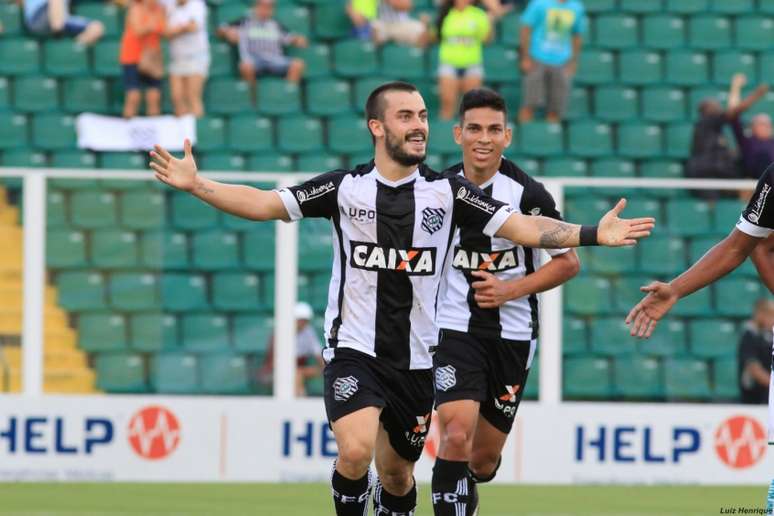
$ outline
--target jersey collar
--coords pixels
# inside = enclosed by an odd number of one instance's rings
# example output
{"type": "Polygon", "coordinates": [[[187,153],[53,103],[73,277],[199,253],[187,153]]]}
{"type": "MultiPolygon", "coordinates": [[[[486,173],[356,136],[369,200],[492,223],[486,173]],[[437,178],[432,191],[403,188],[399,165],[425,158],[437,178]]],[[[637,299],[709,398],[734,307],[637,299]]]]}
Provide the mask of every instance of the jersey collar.
{"type": "MultiPolygon", "coordinates": [[[[496,178],[500,172],[499,168],[492,177],[484,183],[477,186],[482,190],[487,187],[493,184],[494,183],[496,178]]],[[[465,167],[461,168],[459,174],[465,177],[464,172],[464,168],[465,167]]]]}
{"type": "Polygon", "coordinates": [[[371,171],[375,173],[376,180],[388,186],[395,188],[411,182],[415,180],[419,177],[419,168],[417,167],[411,174],[404,178],[397,181],[392,181],[382,176],[378,169],[374,166],[373,170],[371,171]]]}

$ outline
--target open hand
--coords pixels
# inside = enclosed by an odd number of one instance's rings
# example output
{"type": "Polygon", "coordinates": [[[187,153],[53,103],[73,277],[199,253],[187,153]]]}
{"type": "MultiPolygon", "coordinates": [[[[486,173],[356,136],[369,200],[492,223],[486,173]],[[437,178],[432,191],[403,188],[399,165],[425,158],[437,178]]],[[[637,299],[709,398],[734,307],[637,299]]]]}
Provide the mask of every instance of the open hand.
{"type": "Polygon", "coordinates": [[[627,325],[631,325],[630,334],[639,338],[649,338],[652,334],[659,320],[672,308],[679,298],[671,285],[663,282],[654,282],[646,286],[641,287],[641,291],[648,293],[629,313],[625,320],[627,325]]]}
{"type": "Polygon", "coordinates": [[[190,140],[186,139],[184,143],[184,157],[180,159],[174,157],[165,149],[158,145],[153,146],[155,150],[150,153],[151,158],[150,167],[155,173],[155,177],[160,181],[168,185],[181,190],[189,192],[193,191],[196,184],[197,176],[197,168],[193,156],[190,140]]]}
{"type": "Polygon", "coordinates": [[[599,245],[614,247],[635,245],[638,239],[649,236],[651,231],[655,225],[655,219],[651,217],[646,217],[634,219],[625,219],[619,218],[619,214],[622,212],[626,205],[626,199],[621,199],[614,208],[607,212],[599,221],[597,237],[599,245]]]}

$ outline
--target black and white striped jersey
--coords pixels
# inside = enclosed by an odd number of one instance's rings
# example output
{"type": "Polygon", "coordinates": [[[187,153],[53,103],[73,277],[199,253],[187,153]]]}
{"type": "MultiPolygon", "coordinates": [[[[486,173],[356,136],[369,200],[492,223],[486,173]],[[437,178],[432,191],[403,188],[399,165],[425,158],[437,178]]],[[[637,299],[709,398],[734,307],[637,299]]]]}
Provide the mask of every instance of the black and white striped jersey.
{"type": "MultiPolygon", "coordinates": [[[[511,241],[462,227],[455,231],[451,252],[440,290],[437,322],[439,327],[484,336],[495,336],[511,340],[529,340],[537,338],[539,325],[538,300],[536,294],[510,301],[497,308],[480,308],[474,298],[475,291],[470,284],[478,279],[470,273],[475,270],[484,270],[492,273],[502,280],[521,278],[534,272],[540,265],[540,250],[515,245],[511,241]]],[[[495,199],[506,203],[521,213],[561,219],[554,200],[542,184],[529,176],[511,161],[503,159],[498,172],[486,183],[480,186],[484,192],[495,199]]],[[[462,164],[457,164],[446,171],[463,175],[462,164]]],[[[569,249],[552,249],[547,252],[552,256],[565,253],[569,249]]]]}
{"type": "Polygon", "coordinates": [[[768,237],[771,232],[774,231],[774,199],[768,199],[773,196],[771,191],[774,187],[774,163],[772,163],[761,176],[757,185],[754,193],[736,225],[737,229],[751,236],[761,238],[768,237]]]}
{"type": "Polygon", "coordinates": [[[494,235],[513,210],[506,204],[492,199],[463,177],[456,174],[440,174],[422,165],[411,175],[397,182],[388,181],[376,169],[373,161],[352,170],[328,172],[297,186],[278,191],[291,220],[298,220],[304,217],[323,217],[331,219],[334,250],[332,274],[325,320],[327,345],[323,355],[329,361],[336,347],[352,348],[384,360],[399,369],[427,369],[433,367],[429,347],[437,342],[436,303],[439,284],[454,230],[457,226],[471,232],[494,235]]]}

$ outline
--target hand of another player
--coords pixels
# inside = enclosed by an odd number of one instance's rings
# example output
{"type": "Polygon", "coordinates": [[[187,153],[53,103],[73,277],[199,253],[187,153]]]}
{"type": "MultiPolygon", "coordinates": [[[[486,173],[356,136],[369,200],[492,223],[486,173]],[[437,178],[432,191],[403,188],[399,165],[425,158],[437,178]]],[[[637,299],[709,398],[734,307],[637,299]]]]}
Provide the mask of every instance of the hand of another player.
{"type": "Polygon", "coordinates": [[[197,168],[193,157],[190,140],[186,139],[184,143],[184,157],[180,159],[174,157],[165,149],[156,144],[150,154],[152,160],[150,164],[151,169],[155,172],[155,177],[162,182],[177,189],[189,192],[193,191],[196,184],[197,174],[197,168]]]}
{"type": "Polygon", "coordinates": [[[599,245],[614,247],[635,245],[638,239],[648,237],[655,224],[655,219],[651,217],[647,217],[632,219],[623,219],[618,217],[626,206],[626,199],[621,199],[616,205],[599,220],[597,237],[599,245]]]}
{"type": "Polygon", "coordinates": [[[480,308],[497,308],[513,298],[511,289],[507,283],[499,279],[494,275],[485,271],[476,270],[471,272],[471,275],[481,279],[471,284],[475,291],[474,298],[480,308]]]}
{"type": "Polygon", "coordinates": [[[673,287],[669,284],[661,282],[654,282],[646,286],[641,287],[641,291],[648,293],[628,314],[625,321],[627,325],[631,325],[630,334],[639,338],[649,338],[652,334],[658,322],[672,308],[679,298],[673,287]]]}

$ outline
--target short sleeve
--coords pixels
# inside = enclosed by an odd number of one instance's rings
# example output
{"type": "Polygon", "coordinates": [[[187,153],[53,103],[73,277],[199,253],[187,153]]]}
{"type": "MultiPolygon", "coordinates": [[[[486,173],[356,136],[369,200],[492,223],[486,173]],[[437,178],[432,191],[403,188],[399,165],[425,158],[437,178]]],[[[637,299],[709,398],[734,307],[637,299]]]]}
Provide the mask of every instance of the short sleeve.
{"type": "MultiPolygon", "coordinates": [[[[542,183],[527,176],[527,180],[524,186],[524,190],[521,201],[520,210],[524,215],[544,216],[558,220],[563,220],[556,206],[555,200],[542,183]]],[[[569,251],[568,247],[560,249],[545,249],[550,256],[555,256],[563,254],[569,251]]]]}
{"type": "Polygon", "coordinates": [[[530,1],[526,9],[522,15],[520,19],[521,25],[525,25],[533,28],[538,22],[540,7],[540,0],[530,0],[530,1]]]}
{"type": "Polygon", "coordinates": [[[512,208],[507,204],[497,200],[484,193],[481,189],[463,177],[455,175],[449,178],[454,198],[453,219],[455,225],[459,227],[470,228],[491,237],[497,232],[513,212],[512,208]]]}
{"type": "Polygon", "coordinates": [[[761,177],[754,193],[747,206],[744,210],[736,226],[737,229],[751,236],[759,238],[766,238],[774,229],[774,199],[772,199],[772,187],[774,187],[774,164],[771,164],[761,177]]]}
{"type": "Polygon", "coordinates": [[[338,188],[344,176],[340,170],[323,174],[298,185],[287,188],[276,190],[284,205],[291,221],[295,221],[304,218],[312,217],[325,218],[330,218],[338,211],[338,188]]]}
{"type": "Polygon", "coordinates": [[[207,15],[207,9],[206,5],[204,1],[200,1],[195,3],[192,12],[192,20],[196,23],[198,30],[207,30],[207,23],[206,19],[207,15]]]}
{"type": "Polygon", "coordinates": [[[487,37],[491,29],[491,24],[490,20],[488,16],[484,10],[479,10],[478,17],[478,39],[483,42],[487,37]]]}
{"type": "Polygon", "coordinates": [[[582,35],[586,33],[588,28],[588,19],[586,15],[584,10],[581,8],[576,11],[576,19],[572,29],[572,33],[576,35],[582,35]]]}

